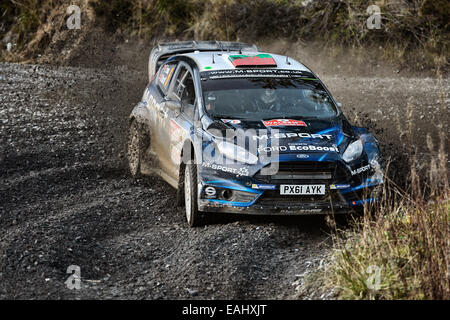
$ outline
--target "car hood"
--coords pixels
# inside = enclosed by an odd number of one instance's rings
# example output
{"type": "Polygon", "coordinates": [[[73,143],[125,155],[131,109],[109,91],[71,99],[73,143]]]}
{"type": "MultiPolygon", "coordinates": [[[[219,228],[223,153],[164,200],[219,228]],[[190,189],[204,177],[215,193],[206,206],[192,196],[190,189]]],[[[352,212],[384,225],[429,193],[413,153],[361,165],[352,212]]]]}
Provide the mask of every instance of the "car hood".
{"type": "Polygon", "coordinates": [[[353,139],[354,133],[348,121],[343,117],[338,117],[331,119],[315,119],[311,120],[287,119],[247,120],[222,119],[218,121],[225,125],[223,128],[234,129],[236,139],[239,139],[239,135],[245,135],[249,137],[251,141],[257,142],[258,148],[258,153],[274,151],[280,151],[284,153],[325,152],[329,152],[342,153],[344,148],[348,145],[349,141],[353,139]],[[277,146],[282,146],[281,150],[273,149],[277,146]]]}

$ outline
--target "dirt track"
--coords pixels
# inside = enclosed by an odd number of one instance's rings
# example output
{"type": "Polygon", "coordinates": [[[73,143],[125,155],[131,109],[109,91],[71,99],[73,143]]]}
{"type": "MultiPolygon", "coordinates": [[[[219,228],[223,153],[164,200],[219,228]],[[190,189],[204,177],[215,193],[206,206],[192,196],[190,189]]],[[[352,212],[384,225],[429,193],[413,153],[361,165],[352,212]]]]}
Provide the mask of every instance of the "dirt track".
{"type": "MultiPolygon", "coordinates": [[[[318,266],[329,245],[328,228],[322,217],[274,218],[225,218],[212,225],[199,229],[190,229],[185,222],[182,208],[173,207],[174,191],[157,177],[134,181],[127,174],[125,158],[125,137],[128,114],[141,96],[146,82],[146,70],[139,73],[124,67],[108,70],[5,64],[0,65],[0,298],[65,298],[202,299],[294,298],[301,274],[318,266]],[[65,271],[70,264],[81,267],[82,290],[68,290],[64,283],[68,276],[65,271]]],[[[414,143],[424,147],[426,132],[433,131],[439,117],[439,88],[435,79],[351,78],[322,77],[332,92],[342,103],[351,121],[356,114],[376,131],[387,156],[397,156],[407,144],[399,136],[397,125],[404,128],[406,99],[412,98],[417,129],[414,143]]],[[[448,96],[450,82],[446,78],[443,88],[448,96]]]]}

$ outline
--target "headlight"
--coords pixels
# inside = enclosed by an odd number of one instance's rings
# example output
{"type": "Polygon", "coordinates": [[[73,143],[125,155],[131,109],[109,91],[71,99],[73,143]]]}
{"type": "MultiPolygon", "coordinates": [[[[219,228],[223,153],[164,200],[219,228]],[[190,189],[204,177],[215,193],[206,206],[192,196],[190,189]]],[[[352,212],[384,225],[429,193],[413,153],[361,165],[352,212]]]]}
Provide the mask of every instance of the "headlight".
{"type": "Polygon", "coordinates": [[[356,141],[351,143],[347,148],[342,157],[345,162],[350,162],[358,158],[361,154],[363,150],[363,145],[360,139],[356,141]]]}
{"type": "Polygon", "coordinates": [[[257,163],[258,159],[258,157],[253,154],[248,152],[243,148],[234,144],[225,141],[221,141],[216,144],[220,153],[226,156],[227,158],[239,161],[244,163],[253,164],[257,163]]]}

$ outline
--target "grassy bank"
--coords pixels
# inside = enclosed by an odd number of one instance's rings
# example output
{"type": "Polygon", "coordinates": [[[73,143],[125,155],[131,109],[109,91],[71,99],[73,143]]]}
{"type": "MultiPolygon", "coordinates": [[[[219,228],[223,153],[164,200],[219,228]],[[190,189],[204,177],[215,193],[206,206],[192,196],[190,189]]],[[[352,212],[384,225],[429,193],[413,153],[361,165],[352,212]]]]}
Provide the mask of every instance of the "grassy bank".
{"type": "Polygon", "coordinates": [[[17,45],[15,50],[20,51],[30,43],[41,25],[48,23],[55,8],[63,14],[67,5],[79,3],[84,13],[88,10],[93,11],[93,19],[108,33],[129,35],[144,39],[211,39],[257,41],[268,39],[283,39],[297,43],[321,42],[326,50],[337,47],[348,48],[365,48],[364,53],[380,60],[392,61],[408,69],[420,70],[434,68],[438,63],[442,69],[448,68],[449,62],[450,6],[446,0],[388,0],[374,1],[381,11],[381,28],[369,30],[365,24],[369,16],[367,9],[371,2],[359,0],[304,1],[272,0],[117,0],[108,1],[94,0],[85,1],[49,0],[5,0],[0,6],[0,11],[3,17],[0,26],[0,35],[2,39],[12,30],[17,45]]]}
{"type": "MultiPolygon", "coordinates": [[[[353,220],[350,227],[343,230],[337,230],[333,238],[333,248],[325,268],[311,275],[306,282],[305,292],[318,289],[333,293],[337,299],[450,299],[450,193],[448,175],[448,150],[447,123],[445,117],[446,105],[442,91],[441,100],[443,117],[436,127],[439,133],[440,141],[439,145],[435,147],[428,133],[427,144],[430,155],[429,163],[423,163],[418,161],[411,146],[409,158],[409,171],[406,187],[400,187],[387,177],[381,200],[376,206],[366,208],[363,216],[353,220]]],[[[411,106],[407,114],[409,137],[414,128],[411,106]]]]}
{"type": "Polygon", "coordinates": [[[351,231],[342,232],[336,239],[330,265],[324,273],[322,279],[327,287],[334,288],[340,299],[450,299],[449,270],[449,231],[450,199],[447,195],[425,205],[421,205],[415,202],[403,201],[397,204],[391,209],[373,217],[366,217],[361,221],[357,222],[351,231]]]}

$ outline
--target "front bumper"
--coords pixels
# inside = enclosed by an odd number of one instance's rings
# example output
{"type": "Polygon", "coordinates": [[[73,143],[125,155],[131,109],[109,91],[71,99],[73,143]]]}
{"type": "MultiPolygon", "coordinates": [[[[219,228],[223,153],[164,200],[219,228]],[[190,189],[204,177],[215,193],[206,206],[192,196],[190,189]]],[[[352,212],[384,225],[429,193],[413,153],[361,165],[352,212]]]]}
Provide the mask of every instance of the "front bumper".
{"type": "Polygon", "coordinates": [[[254,204],[248,207],[223,204],[218,204],[204,203],[199,205],[199,210],[205,212],[216,212],[240,214],[259,215],[305,215],[328,214],[330,213],[341,214],[348,212],[351,207],[347,205],[343,204],[332,205],[323,203],[310,204],[278,205],[264,205],[254,204]]]}
{"type": "MultiPolygon", "coordinates": [[[[203,184],[202,190],[212,186],[216,191],[215,198],[208,198],[202,191],[198,200],[199,210],[203,212],[216,212],[257,215],[305,215],[328,214],[332,213],[337,214],[347,213],[353,209],[363,206],[364,204],[376,202],[380,187],[383,181],[374,181],[370,179],[366,179],[363,183],[355,186],[345,185],[347,188],[336,189],[336,184],[332,185],[326,184],[326,194],[319,196],[286,196],[280,195],[279,185],[275,185],[273,190],[262,190],[254,189],[246,183],[242,183],[234,180],[206,180],[203,184]],[[228,191],[234,196],[225,200],[221,195],[228,191]]],[[[305,184],[303,181],[297,184],[305,184]]]]}

